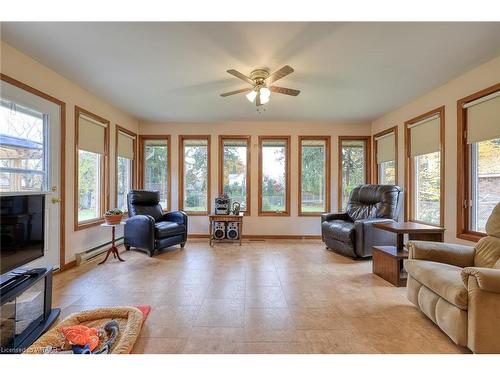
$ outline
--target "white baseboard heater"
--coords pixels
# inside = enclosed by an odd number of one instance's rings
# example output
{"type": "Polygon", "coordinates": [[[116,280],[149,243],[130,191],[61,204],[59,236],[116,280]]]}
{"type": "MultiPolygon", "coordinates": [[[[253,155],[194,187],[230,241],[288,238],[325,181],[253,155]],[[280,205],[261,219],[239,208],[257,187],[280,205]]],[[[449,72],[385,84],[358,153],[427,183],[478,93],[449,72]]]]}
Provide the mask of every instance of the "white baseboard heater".
{"type": "MultiPolygon", "coordinates": [[[[109,249],[111,245],[111,241],[105,243],[86,250],[76,254],[76,265],[78,266],[91,260],[100,255],[104,253],[109,249]]],[[[123,244],[123,237],[120,237],[115,240],[115,245],[118,246],[123,244]]]]}

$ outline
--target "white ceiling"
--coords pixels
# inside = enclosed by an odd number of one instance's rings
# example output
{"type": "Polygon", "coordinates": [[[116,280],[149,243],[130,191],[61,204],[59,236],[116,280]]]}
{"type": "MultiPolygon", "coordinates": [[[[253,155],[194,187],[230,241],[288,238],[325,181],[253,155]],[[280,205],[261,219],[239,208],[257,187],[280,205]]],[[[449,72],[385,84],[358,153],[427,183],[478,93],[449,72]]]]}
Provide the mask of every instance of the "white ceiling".
{"type": "Polygon", "coordinates": [[[360,121],[371,120],[421,95],[478,65],[500,55],[500,23],[206,23],[5,23],[1,24],[1,39],[44,64],[98,96],[142,120],[154,122],[200,122],[265,120],[274,121],[360,121]],[[265,66],[275,70],[286,64],[291,65],[296,72],[276,83],[282,86],[299,89],[301,93],[297,98],[273,94],[264,114],[259,114],[243,95],[221,98],[219,93],[245,87],[245,83],[227,74],[226,69],[234,68],[248,75],[253,68],[265,66]]]}

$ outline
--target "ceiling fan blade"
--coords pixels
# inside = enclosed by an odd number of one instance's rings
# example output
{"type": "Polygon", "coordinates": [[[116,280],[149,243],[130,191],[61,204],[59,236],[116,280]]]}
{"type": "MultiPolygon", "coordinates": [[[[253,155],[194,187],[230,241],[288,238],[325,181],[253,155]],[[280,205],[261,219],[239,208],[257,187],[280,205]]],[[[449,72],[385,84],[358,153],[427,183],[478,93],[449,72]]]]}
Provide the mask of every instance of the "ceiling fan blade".
{"type": "Polygon", "coordinates": [[[236,90],[220,94],[221,97],[226,97],[232,95],[238,94],[240,93],[244,93],[248,92],[252,90],[252,88],[244,88],[242,89],[236,90]]]}
{"type": "Polygon", "coordinates": [[[261,101],[260,90],[257,94],[256,99],[256,106],[260,106],[262,105],[261,101]]]}
{"type": "Polygon", "coordinates": [[[254,82],[248,77],[236,70],[232,69],[226,71],[228,73],[248,83],[252,85],[254,85],[254,82]]]}
{"type": "Polygon", "coordinates": [[[272,86],[268,87],[271,92],[273,92],[288,95],[295,96],[299,95],[300,91],[300,90],[293,89],[275,86],[272,86]]]}
{"type": "Polygon", "coordinates": [[[280,69],[271,74],[267,79],[266,78],[267,83],[272,83],[288,75],[295,71],[294,70],[293,68],[287,65],[285,65],[280,69]]]}

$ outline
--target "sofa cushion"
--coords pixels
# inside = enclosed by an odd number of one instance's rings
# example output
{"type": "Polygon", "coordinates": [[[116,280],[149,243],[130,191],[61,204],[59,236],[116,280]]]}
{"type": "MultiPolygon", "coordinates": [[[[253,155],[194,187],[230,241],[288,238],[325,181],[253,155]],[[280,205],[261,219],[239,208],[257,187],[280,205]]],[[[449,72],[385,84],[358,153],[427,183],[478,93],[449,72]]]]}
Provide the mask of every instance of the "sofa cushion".
{"type": "Polygon", "coordinates": [[[435,293],[450,303],[463,310],[467,310],[468,306],[468,296],[467,291],[461,279],[461,272],[462,268],[446,264],[429,261],[417,260],[410,259],[405,262],[405,267],[409,275],[435,293]]]}
{"type": "Polygon", "coordinates": [[[330,238],[334,239],[341,242],[353,244],[355,240],[355,236],[354,223],[349,221],[337,220],[333,220],[329,221],[322,222],[323,229],[323,233],[330,238]]]}
{"type": "Polygon", "coordinates": [[[155,238],[159,239],[176,235],[184,233],[186,229],[184,225],[168,221],[163,221],[155,223],[155,238]]]}

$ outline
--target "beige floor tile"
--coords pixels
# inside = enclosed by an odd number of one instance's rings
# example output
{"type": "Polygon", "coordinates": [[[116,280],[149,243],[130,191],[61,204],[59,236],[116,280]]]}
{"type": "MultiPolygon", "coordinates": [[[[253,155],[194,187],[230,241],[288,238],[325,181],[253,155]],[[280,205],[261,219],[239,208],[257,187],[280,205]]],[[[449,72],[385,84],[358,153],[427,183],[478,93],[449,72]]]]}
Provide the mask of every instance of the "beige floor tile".
{"type": "Polygon", "coordinates": [[[243,245],[219,244],[210,249],[206,240],[190,240],[183,251],[175,246],[150,257],[141,252],[133,251],[122,253],[127,262],[120,263],[113,261],[97,266],[100,257],[85,264],[55,275],[53,283],[53,306],[62,308],[60,321],[72,313],[103,306],[150,304],[152,309],[134,349],[136,353],[443,353],[468,353],[467,349],[459,348],[423,314],[407,300],[405,288],[396,288],[371,273],[371,260],[355,261],[326,250],[320,240],[244,241],[243,245]]]}

